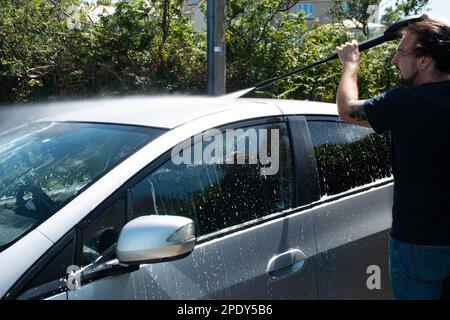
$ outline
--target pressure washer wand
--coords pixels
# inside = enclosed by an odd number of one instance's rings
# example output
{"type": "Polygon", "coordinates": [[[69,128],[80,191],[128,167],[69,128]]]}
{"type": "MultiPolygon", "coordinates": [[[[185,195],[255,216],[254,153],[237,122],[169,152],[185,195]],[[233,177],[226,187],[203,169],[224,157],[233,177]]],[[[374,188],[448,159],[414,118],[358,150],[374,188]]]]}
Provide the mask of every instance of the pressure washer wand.
{"type": "MultiPolygon", "coordinates": [[[[385,30],[384,34],[380,36],[361,42],[358,46],[359,52],[366,50],[383,43],[389,41],[396,39],[399,37],[398,31],[407,26],[408,24],[417,22],[422,20],[424,18],[420,15],[416,15],[402,19],[395,23],[385,30]]],[[[303,67],[282,75],[265,80],[255,85],[256,89],[264,87],[283,79],[300,72],[311,68],[324,63],[339,58],[336,52],[325,59],[320,61],[315,62],[307,66],[303,67]]]]}

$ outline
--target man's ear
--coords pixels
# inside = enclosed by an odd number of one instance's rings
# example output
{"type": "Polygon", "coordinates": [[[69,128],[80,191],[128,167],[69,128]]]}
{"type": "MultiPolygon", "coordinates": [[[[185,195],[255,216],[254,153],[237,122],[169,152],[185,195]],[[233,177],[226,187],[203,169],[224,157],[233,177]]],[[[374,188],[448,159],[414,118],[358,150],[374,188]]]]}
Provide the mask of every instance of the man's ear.
{"type": "Polygon", "coordinates": [[[426,70],[428,68],[433,64],[434,60],[432,57],[428,56],[422,56],[418,58],[419,66],[419,70],[422,71],[426,70]]]}

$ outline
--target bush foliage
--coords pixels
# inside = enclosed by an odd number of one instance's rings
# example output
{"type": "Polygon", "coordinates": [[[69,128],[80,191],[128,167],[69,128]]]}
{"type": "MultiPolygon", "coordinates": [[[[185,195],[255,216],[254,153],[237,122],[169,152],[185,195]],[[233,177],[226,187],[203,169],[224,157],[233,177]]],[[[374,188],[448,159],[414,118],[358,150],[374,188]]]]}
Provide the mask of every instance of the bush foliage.
{"type": "MultiPolygon", "coordinates": [[[[118,1],[115,13],[104,16],[94,24],[88,15],[79,11],[78,0],[0,0],[0,103],[18,103],[49,99],[61,99],[111,95],[172,93],[205,94],[207,82],[206,75],[206,32],[195,31],[184,8],[184,0],[144,0],[118,1]]],[[[226,10],[227,92],[248,88],[263,80],[295,69],[323,58],[334,52],[337,45],[353,38],[352,33],[338,25],[321,25],[316,22],[308,29],[302,12],[288,13],[298,0],[228,0],[226,10]]],[[[334,102],[341,69],[340,62],[334,61],[304,72],[251,94],[257,96],[334,102]]],[[[389,60],[395,50],[395,44],[389,43],[363,53],[359,79],[361,98],[369,98],[397,84],[396,73],[389,60]]]]}

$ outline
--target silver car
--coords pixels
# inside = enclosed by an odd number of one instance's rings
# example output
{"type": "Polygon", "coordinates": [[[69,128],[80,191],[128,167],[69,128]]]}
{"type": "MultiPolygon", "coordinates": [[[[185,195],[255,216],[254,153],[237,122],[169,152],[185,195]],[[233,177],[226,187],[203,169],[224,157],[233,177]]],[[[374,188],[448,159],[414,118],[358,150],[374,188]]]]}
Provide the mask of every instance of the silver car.
{"type": "Polygon", "coordinates": [[[146,98],[138,97],[107,100],[79,102],[81,109],[30,122],[0,134],[0,297],[5,299],[383,299],[392,297],[388,275],[387,242],[390,229],[393,185],[389,155],[389,138],[366,129],[339,121],[335,105],[304,101],[182,97],[146,98]]]}

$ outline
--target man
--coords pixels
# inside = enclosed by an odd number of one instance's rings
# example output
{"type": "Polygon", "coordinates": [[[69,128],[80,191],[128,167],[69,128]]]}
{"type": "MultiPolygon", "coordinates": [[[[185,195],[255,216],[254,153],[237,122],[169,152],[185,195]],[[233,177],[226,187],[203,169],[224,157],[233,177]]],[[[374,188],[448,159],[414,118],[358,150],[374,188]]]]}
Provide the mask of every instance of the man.
{"type": "Polygon", "coordinates": [[[399,71],[402,86],[369,100],[358,100],[357,76],[359,60],[359,53],[356,42],[347,43],[336,48],[343,67],[343,71],[337,94],[337,105],[340,118],[345,121],[374,129],[378,133],[385,131],[391,131],[392,164],[394,180],[393,222],[389,244],[390,272],[394,296],[398,299],[439,299],[447,297],[450,287],[450,26],[430,19],[425,15],[423,20],[405,28],[402,39],[392,62],[399,71]]]}

